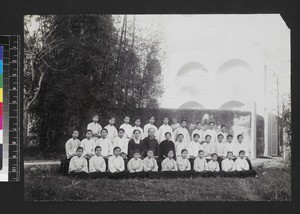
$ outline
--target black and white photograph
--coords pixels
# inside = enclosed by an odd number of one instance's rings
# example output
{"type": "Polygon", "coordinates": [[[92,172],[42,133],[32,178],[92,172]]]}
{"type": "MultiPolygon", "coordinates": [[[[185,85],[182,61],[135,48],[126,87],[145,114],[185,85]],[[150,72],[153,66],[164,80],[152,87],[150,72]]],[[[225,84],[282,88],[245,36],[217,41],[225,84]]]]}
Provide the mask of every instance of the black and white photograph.
{"type": "Polygon", "coordinates": [[[24,18],[24,80],[23,116],[24,192],[25,201],[75,201],[90,202],[115,201],[291,201],[291,58],[290,29],[280,14],[97,14],[49,15],[27,14],[24,18]]]}

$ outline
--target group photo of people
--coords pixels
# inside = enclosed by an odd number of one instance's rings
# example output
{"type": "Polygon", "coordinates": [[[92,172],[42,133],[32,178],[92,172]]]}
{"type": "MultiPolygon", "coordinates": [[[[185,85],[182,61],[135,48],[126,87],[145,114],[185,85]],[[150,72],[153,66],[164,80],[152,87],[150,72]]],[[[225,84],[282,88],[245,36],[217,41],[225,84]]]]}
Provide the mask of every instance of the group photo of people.
{"type": "Polygon", "coordinates": [[[118,129],[114,126],[115,122],[115,116],[110,118],[107,125],[103,127],[98,123],[99,119],[99,115],[94,115],[91,123],[88,124],[84,139],[80,141],[78,138],[79,134],[78,130],[73,130],[72,136],[65,144],[66,157],[61,161],[61,171],[66,175],[74,176],[80,178],[102,178],[106,177],[111,178],[144,177],[155,178],[165,177],[169,178],[199,176],[206,177],[212,176],[237,177],[256,176],[256,172],[252,168],[251,162],[249,158],[250,149],[248,143],[243,141],[243,135],[238,133],[237,137],[227,133],[225,124],[221,125],[221,129],[217,130],[213,121],[209,122],[207,130],[203,130],[202,122],[198,121],[196,129],[190,134],[187,128],[187,120],[182,119],[179,127],[170,126],[168,117],[161,118],[163,123],[158,129],[154,124],[155,120],[154,116],[150,116],[147,124],[142,128],[140,118],[134,118],[134,126],[130,125],[130,116],[125,116],[122,124],[118,129]],[[238,142],[233,142],[234,136],[238,142]]]}

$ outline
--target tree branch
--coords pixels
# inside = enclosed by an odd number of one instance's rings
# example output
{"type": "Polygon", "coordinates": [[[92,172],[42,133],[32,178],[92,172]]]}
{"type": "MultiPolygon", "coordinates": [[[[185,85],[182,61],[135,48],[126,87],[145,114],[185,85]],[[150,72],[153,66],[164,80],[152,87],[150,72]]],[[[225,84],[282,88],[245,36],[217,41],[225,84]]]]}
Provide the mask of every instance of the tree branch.
{"type": "Polygon", "coordinates": [[[37,98],[39,94],[41,87],[42,82],[45,74],[46,73],[42,72],[38,83],[38,87],[36,92],[34,96],[31,101],[29,101],[25,109],[25,111],[28,111],[32,104],[37,98]]]}

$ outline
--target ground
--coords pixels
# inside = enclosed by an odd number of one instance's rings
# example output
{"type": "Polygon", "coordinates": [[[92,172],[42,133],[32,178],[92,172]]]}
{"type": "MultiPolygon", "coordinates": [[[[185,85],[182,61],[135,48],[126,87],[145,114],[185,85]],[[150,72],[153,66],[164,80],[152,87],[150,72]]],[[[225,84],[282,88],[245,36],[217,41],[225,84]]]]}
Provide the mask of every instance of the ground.
{"type": "Polygon", "coordinates": [[[291,200],[291,185],[290,168],[282,163],[280,159],[267,159],[254,162],[254,166],[259,176],[255,178],[200,178],[160,179],[156,180],[144,179],[111,180],[107,179],[90,180],[92,179],[83,180],[71,178],[59,174],[57,164],[52,162],[38,164],[33,162],[25,164],[25,200],[34,201],[44,200],[59,201],[69,201],[73,200],[84,201],[250,201],[284,201],[291,200]]]}

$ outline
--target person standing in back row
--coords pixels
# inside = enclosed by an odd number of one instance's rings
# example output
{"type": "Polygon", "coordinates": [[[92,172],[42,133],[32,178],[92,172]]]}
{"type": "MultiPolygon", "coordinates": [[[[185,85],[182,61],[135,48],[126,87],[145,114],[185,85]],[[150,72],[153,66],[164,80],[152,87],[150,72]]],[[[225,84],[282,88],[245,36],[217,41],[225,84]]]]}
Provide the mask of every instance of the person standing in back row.
{"type": "Polygon", "coordinates": [[[164,117],[163,120],[163,125],[160,126],[158,132],[158,142],[159,144],[166,139],[165,136],[166,133],[170,133],[170,134],[172,133],[172,129],[170,125],[169,127],[169,119],[166,117],[164,117]]]}
{"type": "Polygon", "coordinates": [[[211,141],[209,141],[213,144],[217,143],[217,133],[214,129],[215,126],[214,122],[209,122],[209,128],[206,130],[204,135],[206,136],[209,135],[211,136],[211,141]]]}
{"type": "Polygon", "coordinates": [[[87,127],[87,130],[91,130],[92,132],[92,140],[95,141],[100,137],[101,133],[102,127],[98,122],[99,118],[98,115],[94,115],[92,119],[94,121],[90,123],[89,123],[87,127]]]}
{"type": "Polygon", "coordinates": [[[133,127],[129,124],[130,120],[130,117],[129,116],[125,116],[124,118],[124,122],[120,127],[121,130],[122,128],[125,132],[125,136],[129,141],[132,137],[133,131],[133,127]]]}
{"type": "Polygon", "coordinates": [[[144,126],[144,137],[146,138],[148,135],[150,127],[151,128],[155,129],[154,130],[154,135],[157,140],[158,140],[158,130],[156,126],[154,124],[155,120],[154,116],[150,116],[149,119],[149,123],[144,126]]]}
{"type": "Polygon", "coordinates": [[[114,139],[118,136],[118,132],[115,126],[114,125],[115,121],[115,117],[112,116],[111,118],[110,116],[109,123],[106,127],[105,125],[105,130],[106,128],[108,132],[107,137],[112,143],[114,139]]]}
{"type": "Polygon", "coordinates": [[[186,127],[187,127],[187,120],[183,119],[181,122],[181,127],[178,128],[174,131],[173,136],[173,142],[177,142],[178,140],[178,135],[181,134],[184,136],[183,140],[187,145],[191,142],[191,138],[188,130],[186,127]]]}

